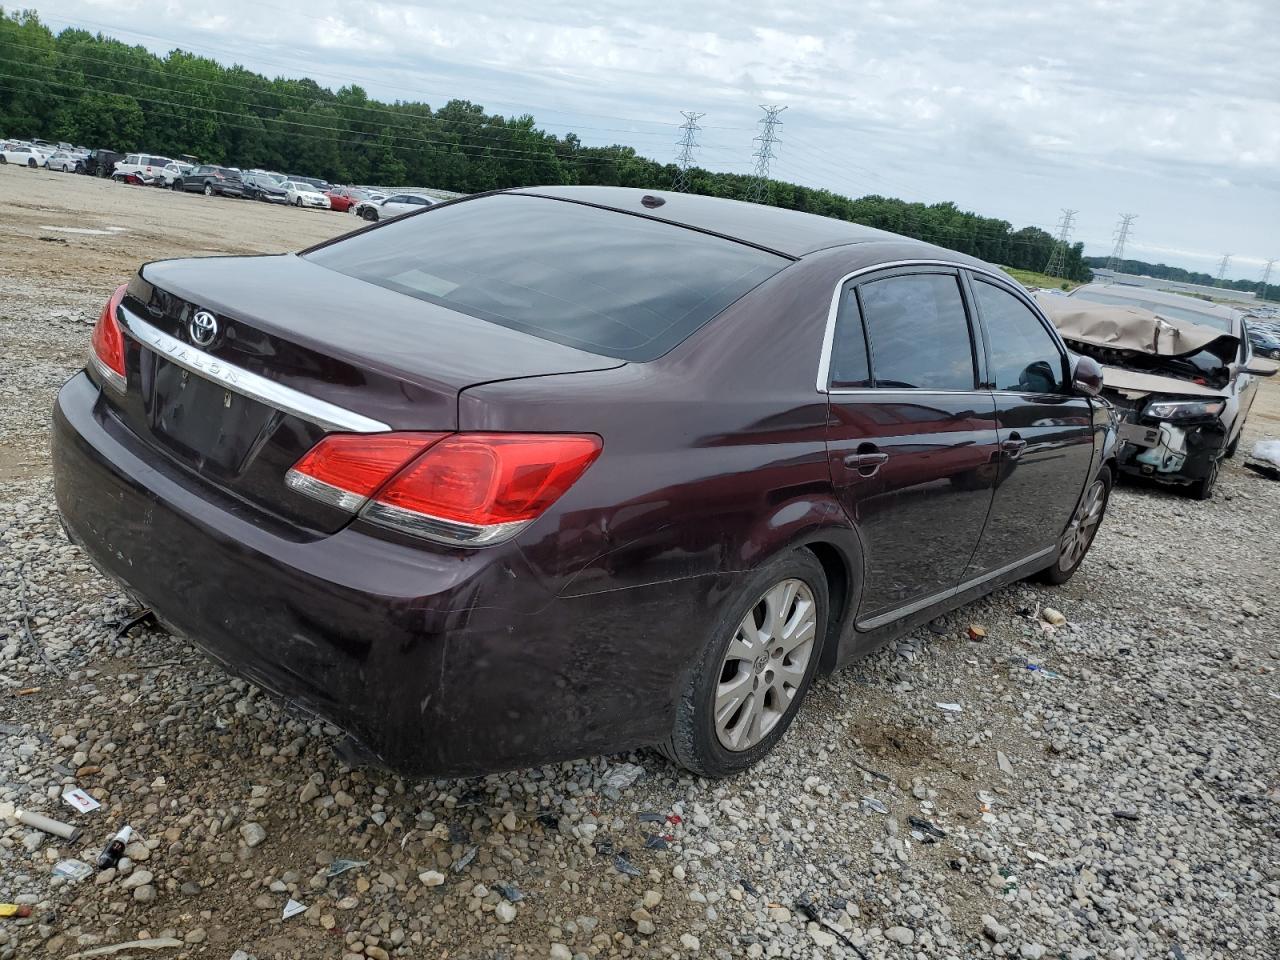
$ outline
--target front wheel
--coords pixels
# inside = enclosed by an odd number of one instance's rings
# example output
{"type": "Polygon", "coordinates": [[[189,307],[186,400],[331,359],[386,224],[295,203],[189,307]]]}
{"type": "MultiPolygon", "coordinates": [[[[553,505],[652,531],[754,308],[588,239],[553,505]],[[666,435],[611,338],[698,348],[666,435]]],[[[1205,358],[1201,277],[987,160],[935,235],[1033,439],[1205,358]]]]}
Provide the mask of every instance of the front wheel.
{"type": "Polygon", "coordinates": [[[210,184],[206,183],[203,191],[205,196],[212,196],[214,192],[213,188],[210,184]]]}
{"type": "Polygon", "coordinates": [[[8,162],[6,157],[0,152],[0,165],[7,165],[8,162]]]}
{"type": "Polygon", "coordinates": [[[1206,501],[1211,500],[1214,492],[1219,474],[1220,466],[1219,460],[1215,459],[1210,464],[1205,477],[1197,481],[1190,486],[1190,494],[1195,500],[1206,501]]]}
{"type": "Polygon", "coordinates": [[[368,222],[375,222],[379,219],[377,211],[375,210],[367,208],[361,212],[361,217],[368,222]]]}
{"type": "Polygon", "coordinates": [[[38,166],[37,162],[32,158],[27,161],[27,166],[32,169],[36,169],[38,166]]]}
{"type": "Polygon", "coordinates": [[[1060,542],[1058,556],[1054,563],[1040,574],[1040,579],[1051,584],[1063,584],[1071,578],[1084,560],[1105,515],[1112,481],[1110,471],[1107,467],[1103,467],[1082,498],[1060,542]]]}
{"type": "Polygon", "coordinates": [[[828,588],[824,569],[811,552],[801,549],[770,562],[748,577],[735,598],[726,605],[680,698],[671,737],[657,748],[670,759],[700,776],[720,777],[746,770],[770,752],[793,721],[819,663],[823,639],[826,635],[829,606],[828,588]]]}

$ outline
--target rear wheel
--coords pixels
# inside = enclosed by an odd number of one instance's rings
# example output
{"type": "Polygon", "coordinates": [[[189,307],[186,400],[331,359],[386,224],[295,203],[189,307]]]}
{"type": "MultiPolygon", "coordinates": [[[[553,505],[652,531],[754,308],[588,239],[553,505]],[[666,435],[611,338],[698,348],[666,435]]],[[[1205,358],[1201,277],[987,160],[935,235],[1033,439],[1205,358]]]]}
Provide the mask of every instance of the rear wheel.
{"type": "Polygon", "coordinates": [[[1082,498],[1060,542],[1058,556],[1053,565],[1040,573],[1039,579],[1051,584],[1063,584],[1071,578],[1084,560],[1104,517],[1111,486],[1111,475],[1108,468],[1103,467],[1082,498]]]}
{"type": "Polygon", "coordinates": [[[7,162],[7,157],[0,153],[0,165],[7,165],[8,161],[7,162]]]}
{"type": "Polygon", "coordinates": [[[820,659],[822,641],[826,634],[829,603],[825,572],[815,557],[804,549],[774,560],[750,576],[734,600],[724,606],[722,615],[681,695],[671,737],[658,748],[670,759],[700,776],[719,777],[739,772],[755,764],[771,750],[794,720],[820,659]]]}
{"type": "Polygon", "coordinates": [[[38,165],[34,158],[32,158],[27,160],[27,166],[32,169],[37,169],[38,165]]]}
{"type": "Polygon", "coordinates": [[[212,196],[214,192],[211,184],[207,183],[204,186],[203,192],[205,196],[212,196]]]}

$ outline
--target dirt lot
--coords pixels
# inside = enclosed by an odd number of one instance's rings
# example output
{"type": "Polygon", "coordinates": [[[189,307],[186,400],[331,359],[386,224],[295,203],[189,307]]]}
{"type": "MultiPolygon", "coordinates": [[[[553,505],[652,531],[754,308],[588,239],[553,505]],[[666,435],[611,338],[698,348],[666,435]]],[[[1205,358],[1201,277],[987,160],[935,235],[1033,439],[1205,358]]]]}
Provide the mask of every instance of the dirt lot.
{"type": "MultiPolygon", "coordinates": [[[[355,226],[352,216],[173,193],[9,167],[0,170],[0,819],[0,898],[34,906],[32,918],[0,920],[0,957],[57,956],[141,937],[174,937],[179,944],[145,956],[226,958],[239,948],[260,958],[771,957],[1280,958],[1280,788],[1277,784],[1280,487],[1230,463],[1214,500],[1201,504],[1163,490],[1121,487],[1086,567],[1063,589],[1019,584],[912,635],[858,666],[821,681],[785,744],[751,776],[714,784],[689,778],[646,751],[467,781],[415,783],[346,767],[334,755],[329,730],[289,716],[255,690],[209,664],[190,646],[144,626],[120,635],[127,600],[62,538],[53,508],[47,449],[47,413],[58,385],[83,363],[92,320],[110,290],[149,258],[293,250],[355,226]],[[61,858],[93,859],[110,834],[127,822],[138,836],[121,867],[75,883],[52,875],[61,858]],[[67,844],[15,823],[14,806],[74,821],[85,839],[67,844]],[[91,792],[102,807],[79,814],[58,798],[72,784],[91,792]],[[1047,632],[1033,611],[1056,606],[1070,623],[1047,632]],[[933,841],[907,818],[923,818],[946,833],[933,841]],[[365,862],[331,878],[334,857],[365,862]],[[986,627],[986,642],[966,639],[969,623],[986,627]],[[282,920],[290,897],[307,909],[282,920]]],[[[1244,443],[1280,433],[1280,384],[1265,384],[1244,443]]]]}

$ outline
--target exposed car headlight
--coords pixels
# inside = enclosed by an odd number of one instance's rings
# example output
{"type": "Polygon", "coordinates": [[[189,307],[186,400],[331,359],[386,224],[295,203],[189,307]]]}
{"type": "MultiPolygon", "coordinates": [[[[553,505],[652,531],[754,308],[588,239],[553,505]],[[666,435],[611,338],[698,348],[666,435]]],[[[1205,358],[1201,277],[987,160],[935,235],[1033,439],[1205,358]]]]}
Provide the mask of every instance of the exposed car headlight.
{"type": "Polygon", "coordinates": [[[1162,420],[1184,420],[1215,416],[1221,413],[1225,405],[1224,400],[1214,400],[1210,401],[1159,401],[1148,404],[1143,415],[1162,420]]]}

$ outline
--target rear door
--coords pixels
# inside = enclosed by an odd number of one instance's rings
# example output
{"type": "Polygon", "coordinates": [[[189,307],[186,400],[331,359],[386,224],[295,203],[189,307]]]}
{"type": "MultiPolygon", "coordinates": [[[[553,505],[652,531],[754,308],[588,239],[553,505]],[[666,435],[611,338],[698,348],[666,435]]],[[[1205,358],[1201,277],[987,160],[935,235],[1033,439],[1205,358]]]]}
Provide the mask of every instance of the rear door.
{"type": "Polygon", "coordinates": [[[848,283],[841,293],[830,357],[828,451],[832,479],[846,513],[860,535],[866,561],[858,627],[868,630],[928,605],[957,586],[979,540],[990,507],[998,447],[992,393],[979,387],[979,353],[958,270],[923,266],[878,273],[848,283]]]}
{"type": "Polygon", "coordinates": [[[996,411],[1000,448],[992,508],[982,537],[964,578],[968,579],[1015,565],[1035,555],[1055,549],[1082,492],[1093,461],[1094,430],[1091,401],[1070,391],[1068,357],[1057,335],[1023,292],[993,277],[969,273],[974,306],[982,322],[987,360],[986,386],[991,389],[996,411]]]}

